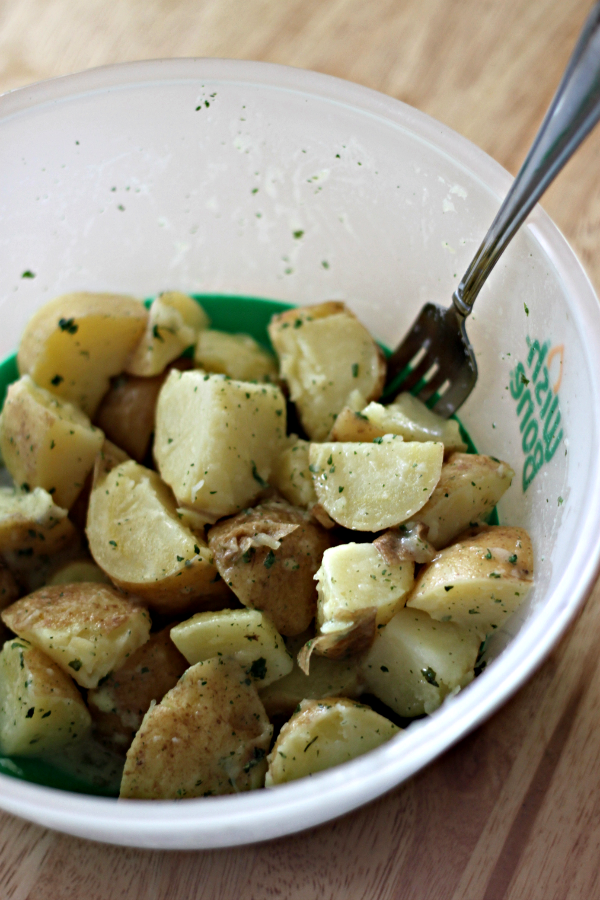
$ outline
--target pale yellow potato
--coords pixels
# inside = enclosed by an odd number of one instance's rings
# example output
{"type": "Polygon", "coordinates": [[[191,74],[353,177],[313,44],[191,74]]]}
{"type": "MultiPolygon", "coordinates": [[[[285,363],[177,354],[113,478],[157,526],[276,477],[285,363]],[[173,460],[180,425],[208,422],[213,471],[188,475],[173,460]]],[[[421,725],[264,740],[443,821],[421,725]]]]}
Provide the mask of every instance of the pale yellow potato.
{"type": "Polygon", "coordinates": [[[53,498],[48,492],[41,488],[35,488],[30,492],[10,488],[0,487],[0,554],[15,553],[25,559],[41,555],[50,555],[58,553],[77,541],[76,530],[67,516],[67,511],[55,505],[53,498]]]}
{"type": "Polygon", "coordinates": [[[479,638],[451,622],[438,622],[421,610],[404,608],[399,611],[384,628],[380,629],[370,650],[362,662],[361,671],[366,690],[377,697],[399,715],[408,718],[434,712],[448,695],[453,694],[472,681],[480,644],[479,638]]]}
{"type": "Polygon", "coordinates": [[[145,608],[106,585],[94,582],[44,587],[18,600],[2,612],[2,620],[14,632],[50,656],[61,669],[83,687],[94,688],[108,673],[117,668],[139,647],[148,640],[150,629],[150,618],[145,608]]]}
{"type": "Polygon", "coordinates": [[[315,615],[317,595],[314,577],[321,563],[323,552],[331,545],[329,534],[304,511],[279,501],[270,501],[225,520],[212,527],[208,534],[209,548],[214,555],[215,563],[223,579],[244,606],[262,610],[268,615],[280,633],[287,636],[299,634],[307,628],[315,615]]]}
{"type": "MultiPolygon", "coordinates": [[[[0,557],[0,612],[19,598],[21,591],[13,574],[6,564],[5,560],[0,557]]],[[[4,643],[11,635],[10,631],[0,620],[0,644],[4,643]]]]}
{"type": "Polygon", "coordinates": [[[63,584],[88,583],[96,583],[111,584],[110,578],[91,560],[85,559],[80,559],[67,562],[55,569],[46,581],[46,586],[50,586],[63,584]]]}
{"type": "Polygon", "coordinates": [[[282,394],[278,387],[230,380],[226,376],[205,374],[199,371],[180,372],[172,370],[161,391],[157,404],[154,454],[162,477],[172,489],[180,505],[190,507],[204,514],[208,522],[235,513],[249,504],[267,484],[274,462],[285,445],[286,423],[286,405],[282,394]]]}
{"type": "Polygon", "coordinates": [[[209,325],[209,318],[199,303],[187,295],[179,292],[165,292],[157,297],[151,305],[144,334],[128,362],[125,371],[130,374],[145,377],[157,375],[163,372],[167,365],[196,343],[199,333],[209,325]]]}
{"type": "Polygon", "coordinates": [[[233,657],[259,689],[291,673],[293,666],[293,660],[286,647],[284,640],[267,616],[256,610],[242,609],[198,613],[190,619],[171,628],[171,640],[191,665],[218,656],[233,657]]]}
{"type": "Polygon", "coordinates": [[[443,465],[439,482],[427,504],[416,513],[415,520],[428,526],[427,540],[437,549],[445,547],[466,529],[481,522],[494,508],[510,485],[515,472],[508,464],[487,456],[473,454],[453,453],[443,465]]]}
{"type": "Polygon", "coordinates": [[[313,507],[318,501],[309,467],[309,454],[310,442],[298,438],[293,444],[284,450],[274,462],[270,483],[293,505],[306,509],[313,507]]]}
{"type": "Polygon", "coordinates": [[[55,504],[65,509],[69,509],[82,489],[86,478],[93,466],[95,457],[105,439],[102,431],[92,426],[88,417],[72,404],[61,400],[37,385],[26,375],[9,386],[0,421],[0,450],[5,465],[17,486],[26,491],[40,486],[50,493],[55,504]]]}
{"type": "Polygon", "coordinates": [[[279,357],[281,376],[288,383],[291,399],[296,405],[303,427],[310,438],[317,441],[326,439],[339,412],[346,406],[361,406],[379,397],[384,387],[386,368],[383,354],[369,333],[353,314],[341,302],[330,302],[315,306],[293,309],[273,317],[269,326],[269,335],[279,357]]]}
{"type": "Polygon", "coordinates": [[[282,728],[277,740],[268,758],[269,766],[264,786],[269,787],[308,776],[351,760],[379,746],[399,733],[400,729],[389,720],[375,712],[371,708],[346,698],[332,697],[322,700],[305,700],[300,704],[300,708],[282,728]]]}
{"type": "Polygon", "coordinates": [[[118,587],[143,599],[151,609],[164,613],[181,613],[197,607],[199,598],[219,597],[227,591],[214,564],[213,556],[203,538],[185,525],[178,514],[175,499],[158,474],[131,460],[121,463],[107,472],[102,460],[98,460],[89,505],[86,530],[91,554],[98,565],[118,587]]]}
{"type": "Polygon", "coordinates": [[[470,530],[460,540],[441,551],[430,564],[421,569],[406,606],[427,612],[434,619],[453,622],[476,635],[481,639],[501,626],[525,599],[533,583],[533,553],[530,538],[523,528],[500,526],[487,526],[470,530]]]}
{"type": "Polygon", "coordinates": [[[59,397],[74,404],[92,418],[109,385],[109,379],[123,371],[130,356],[143,334],[149,314],[141,302],[129,296],[107,294],[73,293],[61,296],[44,305],[31,318],[22,337],[17,359],[20,375],[29,374],[36,383],[59,397]]]}
{"type": "Polygon", "coordinates": [[[248,334],[235,334],[214,330],[200,331],[196,345],[194,357],[196,363],[207,372],[223,374],[240,381],[275,381],[278,377],[278,366],[275,358],[248,334]]]}
{"type": "Polygon", "coordinates": [[[78,691],[72,681],[47,655],[20,638],[12,638],[5,643],[0,654],[0,753],[21,756],[38,756],[72,744],[86,735],[91,725],[91,717],[78,691]]]}
{"type": "Polygon", "coordinates": [[[188,667],[188,663],[172,642],[168,627],[150,636],[149,640],[128,657],[120,667],[106,676],[98,687],[88,692],[87,703],[92,716],[95,734],[106,744],[117,750],[125,751],[130,745],[152,701],[159,702],[168,690],[172,689],[188,667]]]}
{"type": "Polygon", "coordinates": [[[378,531],[409,519],[427,502],[439,480],[443,458],[443,444],[430,442],[405,442],[392,434],[377,439],[372,443],[333,443],[311,444],[309,454],[310,468],[319,502],[334,521],[348,528],[360,531],[378,531]]]}
{"type": "Polygon", "coordinates": [[[150,708],[127,754],[121,787],[120,798],[139,799],[178,799],[232,793],[263,787],[267,755],[273,730],[256,691],[243,670],[234,660],[219,657],[198,663],[187,670],[174,688],[167,693],[159,704],[150,708]]]}

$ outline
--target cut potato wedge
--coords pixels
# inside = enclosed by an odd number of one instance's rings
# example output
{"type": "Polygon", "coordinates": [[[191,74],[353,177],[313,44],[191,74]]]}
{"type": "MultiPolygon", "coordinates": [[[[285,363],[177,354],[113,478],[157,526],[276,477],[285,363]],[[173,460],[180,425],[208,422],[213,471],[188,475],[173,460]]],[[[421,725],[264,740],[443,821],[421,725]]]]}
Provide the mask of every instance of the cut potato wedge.
{"type": "Polygon", "coordinates": [[[281,374],[289,386],[291,399],[296,405],[303,427],[310,438],[317,441],[326,439],[339,412],[347,405],[365,405],[368,401],[377,399],[383,390],[386,368],[383,354],[369,333],[353,314],[341,302],[329,302],[315,306],[293,309],[274,317],[269,326],[269,335],[279,357],[281,374]]]}
{"type": "Polygon", "coordinates": [[[36,488],[30,492],[0,487],[0,554],[15,553],[25,559],[44,554],[48,556],[58,553],[77,540],[75,528],[67,516],[67,511],[56,506],[51,495],[42,488],[36,488]]]}
{"type": "Polygon", "coordinates": [[[148,641],[126,659],[123,665],[108,675],[97,688],[88,692],[87,701],[93,720],[95,733],[108,745],[124,752],[130,745],[152,701],[159,702],[167,692],[173,688],[188,667],[188,663],[172,642],[169,634],[170,628],[166,628],[150,637],[148,641]]]}
{"type": "Polygon", "coordinates": [[[50,656],[63,671],[83,687],[93,688],[111,671],[119,667],[131,653],[148,640],[150,629],[150,619],[146,610],[132,600],[126,598],[109,586],[95,582],[45,587],[17,601],[2,612],[2,620],[14,632],[50,656]]]}
{"type": "Polygon", "coordinates": [[[49,392],[38,387],[29,376],[25,375],[9,387],[0,419],[0,451],[5,464],[16,484],[26,491],[40,486],[50,493],[56,506],[69,509],[79,494],[104,440],[103,432],[92,426],[87,416],[70,403],[62,401],[49,392]]]}
{"type": "Polygon", "coordinates": [[[161,376],[145,378],[123,375],[114,380],[109,390],[103,399],[94,419],[95,423],[104,433],[108,439],[126,452],[129,457],[141,463],[145,459],[154,429],[155,409],[158,395],[165,379],[161,376]]]}
{"type": "Polygon", "coordinates": [[[265,782],[266,788],[311,775],[353,759],[379,746],[400,732],[397,726],[368,707],[345,698],[331,697],[324,700],[305,700],[300,704],[300,708],[282,728],[278,738],[268,758],[269,766],[265,782]]]}
{"type": "Polygon", "coordinates": [[[110,579],[103,570],[98,567],[91,559],[78,559],[66,563],[60,566],[50,575],[46,581],[46,586],[50,586],[64,584],[87,583],[94,583],[111,584],[110,579]]]}
{"type": "Polygon", "coordinates": [[[474,668],[480,645],[477,635],[465,631],[452,622],[438,622],[420,610],[404,608],[398,612],[384,628],[379,630],[372,647],[362,662],[361,671],[368,692],[376,696],[399,715],[407,718],[432,713],[448,695],[470,683],[474,676],[474,668]]]}
{"type": "Polygon", "coordinates": [[[240,381],[276,381],[278,377],[278,367],[275,357],[262,347],[251,336],[244,334],[234,334],[213,330],[205,330],[199,334],[194,356],[196,364],[207,372],[223,374],[240,381]]]}
{"type": "Polygon", "coordinates": [[[473,454],[453,453],[443,465],[439,482],[427,503],[415,514],[415,519],[428,527],[427,539],[437,549],[443,548],[469,527],[477,524],[490,513],[510,486],[514,473],[509,465],[491,457],[473,454]]]}
{"type": "Polygon", "coordinates": [[[391,434],[377,439],[374,443],[333,443],[311,444],[309,453],[310,467],[319,502],[334,521],[348,528],[361,531],[378,531],[409,519],[427,502],[439,480],[443,458],[443,444],[428,442],[405,442],[391,434]]]}
{"type": "Polygon", "coordinates": [[[151,305],[145,331],[127,365],[125,371],[130,374],[145,377],[158,375],[163,372],[167,365],[196,343],[199,333],[209,325],[209,318],[199,303],[187,295],[179,292],[165,292],[157,297],[151,305]]]}
{"type": "Polygon", "coordinates": [[[272,729],[255,689],[238,663],[231,659],[215,658],[197,664],[187,670],[175,687],[166,694],[160,703],[149,710],[128,752],[121,787],[120,798],[139,799],[178,799],[232,793],[263,787],[266,768],[266,755],[271,741],[272,729]]]}
{"type": "Polygon", "coordinates": [[[199,606],[200,598],[218,597],[228,593],[214,564],[213,556],[205,541],[182,522],[177,512],[177,505],[169,489],[156,473],[130,460],[105,472],[104,461],[99,458],[90,499],[86,531],[91,552],[96,562],[122,590],[142,598],[153,610],[164,613],[181,613],[199,606]]]}
{"type": "Polygon", "coordinates": [[[282,502],[269,502],[246,511],[213,527],[208,534],[209,547],[214,555],[215,563],[224,581],[233,591],[243,605],[266,612],[280,633],[287,636],[299,634],[307,628],[315,615],[317,594],[314,577],[321,563],[323,552],[331,545],[328,532],[311,519],[307,513],[282,502]]]}
{"type": "Polygon", "coordinates": [[[171,629],[171,639],[190,664],[219,656],[233,657],[242,667],[250,679],[259,687],[265,687],[290,673],[293,667],[293,661],[281,636],[269,619],[257,610],[243,609],[200,613],[171,629]]]}
{"type": "Polygon", "coordinates": [[[250,503],[267,484],[274,462],[285,445],[286,411],[284,398],[278,387],[230,380],[221,375],[206,375],[199,371],[184,372],[172,371],[162,387],[157,406],[154,454],[162,477],[171,487],[180,504],[191,507],[204,514],[208,522],[235,513],[250,503]]]}
{"type": "Polygon", "coordinates": [[[20,375],[29,374],[37,385],[74,404],[92,418],[109,385],[109,379],[123,371],[132,352],[141,338],[149,315],[141,302],[129,296],[106,294],[74,293],[61,296],[42,306],[30,320],[23,335],[17,357],[20,375]]]}
{"type": "Polygon", "coordinates": [[[298,438],[290,447],[283,451],[274,463],[270,482],[292,505],[306,509],[313,507],[318,501],[309,467],[309,454],[310,442],[298,438]]]}
{"type": "Polygon", "coordinates": [[[72,744],[85,736],[91,726],[91,717],[73,681],[45,654],[25,640],[16,638],[6,641],[0,653],[0,753],[21,756],[38,756],[72,744]]]}
{"type": "Polygon", "coordinates": [[[504,526],[488,526],[469,530],[460,540],[441,551],[434,560],[421,571],[406,606],[425,611],[434,619],[453,622],[483,639],[488,634],[501,626],[522,603],[532,586],[533,554],[530,538],[524,529],[504,526]]]}

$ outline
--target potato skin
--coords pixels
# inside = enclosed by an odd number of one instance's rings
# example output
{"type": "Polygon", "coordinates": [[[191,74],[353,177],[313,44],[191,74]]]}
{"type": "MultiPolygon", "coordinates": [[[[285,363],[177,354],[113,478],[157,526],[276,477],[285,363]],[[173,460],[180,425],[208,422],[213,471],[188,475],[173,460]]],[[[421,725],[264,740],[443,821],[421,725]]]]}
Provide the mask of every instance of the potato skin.
{"type": "Polygon", "coordinates": [[[101,403],[94,420],[95,424],[103,431],[107,438],[121,448],[132,458],[138,462],[143,462],[149,447],[150,441],[154,428],[155,409],[157,398],[164,380],[162,375],[147,378],[123,375],[116,378],[101,403]]]}
{"type": "Polygon", "coordinates": [[[160,703],[149,710],[128,752],[119,797],[131,799],[178,799],[231,793],[262,787],[266,767],[266,754],[270,744],[272,729],[256,691],[236,661],[224,658],[214,658],[196,664],[187,670],[175,687],[168,692],[160,703]]]}
{"type": "Polygon", "coordinates": [[[246,511],[213,527],[208,534],[209,547],[213,552],[217,569],[243,605],[266,612],[280,633],[287,636],[297,635],[305,630],[315,616],[317,595],[314,576],[319,568],[324,551],[330,546],[330,538],[326,530],[312,520],[307,513],[282,502],[269,502],[246,511]]]}

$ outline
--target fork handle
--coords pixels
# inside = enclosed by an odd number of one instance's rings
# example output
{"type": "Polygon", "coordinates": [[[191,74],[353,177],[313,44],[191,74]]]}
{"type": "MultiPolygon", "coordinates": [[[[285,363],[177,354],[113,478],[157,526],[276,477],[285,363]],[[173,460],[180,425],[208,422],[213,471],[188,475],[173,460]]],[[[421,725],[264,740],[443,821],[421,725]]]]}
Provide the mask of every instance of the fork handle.
{"type": "Polygon", "coordinates": [[[474,302],[481,288],[506,247],[535,204],[580,144],[600,118],[600,2],[596,2],[587,19],[559,86],[532,146],[506,197],[480,247],[453,295],[453,303],[460,316],[465,317],[471,313],[474,302]]]}

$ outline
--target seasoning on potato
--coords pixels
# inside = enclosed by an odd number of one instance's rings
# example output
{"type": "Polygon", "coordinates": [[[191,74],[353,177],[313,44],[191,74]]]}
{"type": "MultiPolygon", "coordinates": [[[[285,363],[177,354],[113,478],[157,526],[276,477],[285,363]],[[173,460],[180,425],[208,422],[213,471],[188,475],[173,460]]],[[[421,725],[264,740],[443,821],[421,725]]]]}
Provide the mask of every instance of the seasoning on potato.
{"type": "Polygon", "coordinates": [[[127,364],[125,371],[132,375],[149,377],[162,373],[168,364],[177,358],[189,347],[195,344],[200,332],[208,327],[209,319],[201,305],[187,295],[180,292],[166,292],[159,295],[151,304],[145,331],[127,364]]]}
{"type": "Polygon", "coordinates": [[[195,350],[194,359],[199,366],[207,372],[223,374],[240,381],[276,381],[278,374],[277,364],[273,355],[260,346],[251,336],[244,334],[234,334],[213,330],[204,330],[199,334],[195,350]]]}

